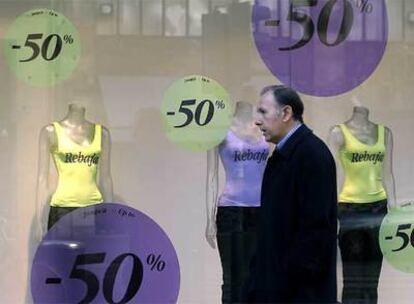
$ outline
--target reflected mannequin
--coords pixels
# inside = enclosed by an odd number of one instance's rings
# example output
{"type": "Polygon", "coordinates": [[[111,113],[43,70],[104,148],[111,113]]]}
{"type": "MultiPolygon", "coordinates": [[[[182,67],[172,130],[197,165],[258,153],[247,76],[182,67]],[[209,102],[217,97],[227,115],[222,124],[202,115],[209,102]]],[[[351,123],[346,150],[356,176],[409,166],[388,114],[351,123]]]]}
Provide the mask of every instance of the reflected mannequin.
{"type": "Polygon", "coordinates": [[[388,128],[369,121],[369,110],[360,104],[359,100],[354,97],[354,105],[352,117],[344,123],[331,128],[329,136],[329,144],[332,154],[336,156],[339,192],[338,216],[340,224],[339,235],[338,237],[342,260],[344,285],[342,295],[342,303],[377,303],[378,294],[377,290],[383,257],[379,245],[379,230],[382,220],[389,209],[397,206],[395,195],[395,187],[392,166],[392,156],[393,142],[391,130],[388,128]]]}
{"type": "Polygon", "coordinates": [[[206,238],[211,247],[215,248],[217,242],[223,272],[222,303],[239,303],[242,290],[242,285],[248,273],[249,263],[256,245],[256,214],[260,205],[260,199],[261,183],[266,162],[269,152],[269,145],[264,139],[259,129],[254,125],[253,116],[253,106],[246,102],[238,102],[231,127],[222,143],[214,149],[209,151],[207,157],[207,195],[206,199],[207,215],[206,238]],[[219,155],[225,170],[226,181],[223,193],[218,198],[219,155]]]}
{"type": "Polygon", "coordinates": [[[77,100],[69,106],[67,115],[63,120],[49,124],[41,129],[40,133],[37,190],[37,199],[36,218],[39,237],[45,233],[45,221],[42,215],[46,203],[50,203],[50,208],[48,224],[48,229],[63,215],[79,207],[84,207],[103,202],[113,202],[113,190],[110,166],[110,152],[111,144],[109,131],[100,125],[92,123],[86,120],[85,115],[86,110],[81,104],[83,100],[77,100]],[[52,189],[49,179],[49,166],[52,154],[59,177],[57,189],[52,189]]]}

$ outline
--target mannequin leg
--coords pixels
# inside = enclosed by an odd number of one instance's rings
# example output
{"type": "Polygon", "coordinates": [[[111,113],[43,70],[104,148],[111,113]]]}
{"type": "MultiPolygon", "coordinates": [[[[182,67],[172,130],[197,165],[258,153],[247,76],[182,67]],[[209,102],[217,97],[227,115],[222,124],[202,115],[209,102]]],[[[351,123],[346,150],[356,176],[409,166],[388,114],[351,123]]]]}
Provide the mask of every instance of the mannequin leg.
{"type": "Polygon", "coordinates": [[[256,208],[244,207],[219,207],[217,213],[217,236],[218,246],[223,272],[222,299],[222,303],[240,303],[244,284],[250,269],[250,261],[256,247],[256,208]]]}
{"type": "Polygon", "coordinates": [[[364,259],[364,248],[368,237],[366,233],[359,223],[358,219],[358,215],[351,204],[346,204],[340,203],[338,209],[338,213],[340,224],[339,236],[338,236],[343,268],[343,280],[342,303],[345,304],[364,303],[364,259]]]}
{"type": "Polygon", "coordinates": [[[222,278],[223,282],[222,287],[222,303],[231,303],[232,293],[232,240],[234,215],[234,210],[230,209],[233,207],[218,207],[217,212],[217,217],[216,221],[217,225],[217,242],[220,259],[222,267],[222,278]]]}
{"type": "Polygon", "coordinates": [[[72,208],[68,207],[55,207],[51,206],[49,212],[47,229],[50,230],[53,225],[61,218],[67,214],[71,212],[76,209],[78,209],[76,207],[72,208]]]}
{"type": "Polygon", "coordinates": [[[256,248],[256,243],[257,237],[256,233],[257,217],[258,208],[252,207],[248,207],[250,208],[245,208],[245,212],[246,212],[244,220],[243,245],[243,254],[241,266],[242,272],[241,270],[241,275],[240,280],[241,282],[239,286],[239,299],[242,299],[243,289],[243,283],[247,280],[250,270],[250,264],[255,252],[256,248]]]}
{"type": "Polygon", "coordinates": [[[381,270],[383,257],[379,245],[379,231],[381,223],[387,211],[386,200],[378,202],[361,204],[339,204],[339,218],[340,222],[339,243],[343,265],[343,270],[344,286],[342,300],[343,304],[352,303],[376,304],[378,300],[378,283],[381,270]]]}
{"type": "Polygon", "coordinates": [[[244,242],[245,234],[241,231],[237,231],[232,234],[232,250],[231,273],[231,279],[232,277],[231,286],[231,303],[239,303],[241,294],[241,288],[243,281],[245,271],[244,266],[244,242]]]}
{"type": "Polygon", "coordinates": [[[365,276],[367,283],[365,290],[366,290],[366,298],[368,299],[367,303],[371,303],[376,304],[378,300],[378,283],[380,276],[382,265],[383,256],[380,248],[379,241],[379,231],[381,223],[383,219],[387,212],[387,203],[384,199],[384,201],[373,203],[372,208],[370,214],[371,217],[368,229],[369,239],[366,250],[367,250],[367,256],[365,271],[365,276]]]}
{"type": "Polygon", "coordinates": [[[256,248],[256,212],[257,208],[251,207],[240,207],[239,213],[240,217],[237,222],[238,226],[232,237],[232,248],[233,252],[232,259],[232,303],[240,303],[242,298],[243,290],[243,285],[245,282],[249,273],[250,267],[250,262],[256,248]]]}

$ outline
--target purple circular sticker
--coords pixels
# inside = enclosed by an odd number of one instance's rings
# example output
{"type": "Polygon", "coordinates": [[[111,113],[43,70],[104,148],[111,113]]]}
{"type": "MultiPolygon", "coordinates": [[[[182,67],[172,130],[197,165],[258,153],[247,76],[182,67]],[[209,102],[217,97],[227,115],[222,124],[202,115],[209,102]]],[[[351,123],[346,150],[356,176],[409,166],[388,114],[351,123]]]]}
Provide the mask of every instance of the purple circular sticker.
{"type": "Polygon", "coordinates": [[[350,91],[365,81],[375,70],[379,64],[384,54],[388,36],[388,22],[385,0],[292,0],[288,1],[266,0],[256,0],[253,7],[252,18],[253,33],[256,46],[264,62],[271,72],[283,83],[303,93],[315,96],[334,96],[350,91]]]}
{"type": "Polygon", "coordinates": [[[39,245],[33,262],[31,274],[31,287],[34,303],[176,303],[180,284],[180,276],[178,259],[174,247],[165,232],[150,218],[144,214],[128,206],[110,203],[98,205],[77,209],[60,219],[50,230],[39,245]]]}

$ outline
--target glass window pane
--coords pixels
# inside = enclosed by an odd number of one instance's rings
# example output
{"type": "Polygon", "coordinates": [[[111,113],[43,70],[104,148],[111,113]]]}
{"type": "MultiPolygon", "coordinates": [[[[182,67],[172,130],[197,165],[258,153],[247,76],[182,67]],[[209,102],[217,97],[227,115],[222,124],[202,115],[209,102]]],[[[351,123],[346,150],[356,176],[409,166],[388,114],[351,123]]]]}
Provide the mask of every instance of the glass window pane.
{"type": "Polygon", "coordinates": [[[212,0],[212,7],[213,11],[216,10],[220,12],[221,13],[227,13],[228,11],[228,6],[233,2],[230,0],[212,0]]]}
{"type": "Polygon", "coordinates": [[[192,36],[200,36],[202,33],[202,15],[208,13],[208,1],[202,0],[190,0],[189,5],[189,35],[192,36]]]}
{"type": "Polygon", "coordinates": [[[119,4],[120,16],[119,24],[120,28],[120,35],[138,35],[140,32],[140,0],[120,0],[119,4]]]}
{"type": "MultiPolygon", "coordinates": [[[[373,9],[371,13],[369,13],[371,18],[371,22],[372,24],[372,20],[374,17],[376,21],[374,26],[367,21],[368,17],[364,20],[366,25],[366,39],[370,41],[381,41],[381,40],[384,35],[384,30],[385,30],[381,25],[388,23],[388,20],[384,20],[384,16],[385,16],[383,9],[388,9],[379,5],[377,9],[373,9]]],[[[361,14],[366,17],[367,14],[361,14]]]]}
{"type": "Polygon", "coordinates": [[[405,19],[400,17],[405,15],[404,14],[404,0],[387,0],[387,6],[389,22],[390,27],[389,28],[389,40],[392,41],[403,41],[404,20],[405,19]]]}
{"type": "Polygon", "coordinates": [[[162,0],[143,0],[143,35],[162,35],[162,0]]]}
{"type": "Polygon", "coordinates": [[[96,30],[98,35],[117,35],[117,9],[116,2],[112,0],[101,0],[97,2],[97,19],[96,30]]]}
{"type": "Polygon", "coordinates": [[[186,36],[186,7],[185,0],[170,0],[166,2],[165,14],[165,36],[186,36]]]}

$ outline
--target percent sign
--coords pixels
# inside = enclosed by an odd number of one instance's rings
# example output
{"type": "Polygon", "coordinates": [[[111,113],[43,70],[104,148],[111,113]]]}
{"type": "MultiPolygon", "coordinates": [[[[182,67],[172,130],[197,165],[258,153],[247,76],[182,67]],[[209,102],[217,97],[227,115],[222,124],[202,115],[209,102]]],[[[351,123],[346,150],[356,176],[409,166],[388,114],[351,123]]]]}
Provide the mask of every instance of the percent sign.
{"type": "Polygon", "coordinates": [[[369,0],[355,0],[356,5],[358,9],[359,9],[361,13],[366,13],[368,14],[372,12],[373,11],[373,7],[372,3],[369,2],[369,0]]]}
{"type": "Polygon", "coordinates": [[[165,261],[161,260],[161,255],[149,254],[146,259],[147,265],[151,266],[151,271],[155,271],[153,270],[155,269],[160,272],[161,272],[165,269],[166,265],[165,261]]]}
{"type": "Polygon", "coordinates": [[[66,44],[72,44],[74,41],[72,37],[72,35],[64,35],[64,40],[66,44]]]}
{"type": "Polygon", "coordinates": [[[225,104],[224,101],[220,100],[216,100],[215,105],[216,105],[218,109],[223,109],[225,108],[225,104]]]}

